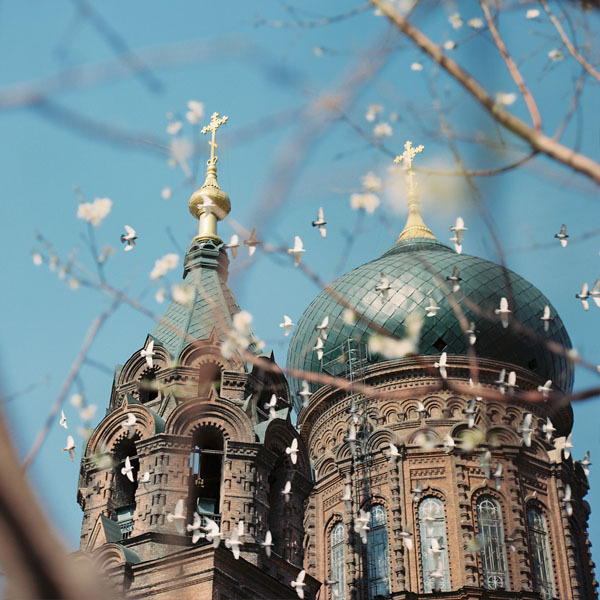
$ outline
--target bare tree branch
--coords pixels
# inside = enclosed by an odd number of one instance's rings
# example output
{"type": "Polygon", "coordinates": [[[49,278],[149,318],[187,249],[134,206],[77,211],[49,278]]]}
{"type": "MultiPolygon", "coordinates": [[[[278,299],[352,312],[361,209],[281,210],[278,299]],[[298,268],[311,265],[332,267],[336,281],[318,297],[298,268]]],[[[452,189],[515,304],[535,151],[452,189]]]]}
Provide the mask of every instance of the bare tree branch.
{"type": "Polygon", "coordinates": [[[510,74],[520,91],[524,99],[532,119],[533,125],[535,130],[540,131],[542,126],[541,117],[537,105],[522,76],[516,64],[509,53],[492,17],[486,2],[486,0],[480,0],[480,4],[486,18],[487,23],[495,43],[506,64],[510,74]]]}
{"type": "Polygon", "coordinates": [[[370,0],[373,5],[379,8],[382,12],[402,33],[408,37],[437,63],[454,79],[470,93],[489,113],[495,121],[528,143],[534,151],[540,152],[557,161],[591,178],[596,184],[600,184],[600,164],[585,155],[581,154],[538,131],[530,127],[524,122],[501,107],[489,94],[477,80],[470,75],[457,63],[446,55],[439,46],[413,25],[401,14],[384,0],[370,0]]]}

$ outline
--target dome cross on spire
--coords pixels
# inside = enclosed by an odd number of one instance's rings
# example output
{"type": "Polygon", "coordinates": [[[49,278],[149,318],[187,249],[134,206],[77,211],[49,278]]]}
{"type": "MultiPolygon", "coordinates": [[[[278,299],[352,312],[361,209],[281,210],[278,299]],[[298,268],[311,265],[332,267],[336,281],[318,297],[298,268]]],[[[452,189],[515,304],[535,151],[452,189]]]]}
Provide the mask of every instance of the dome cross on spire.
{"type": "Polygon", "coordinates": [[[217,234],[217,222],[223,219],[229,214],[231,207],[229,196],[219,187],[217,179],[217,170],[216,166],[218,159],[216,152],[218,145],[216,141],[216,131],[229,120],[227,116],[220,117],[218,112],[214,112],[211,116],[210,123],[201,129],[201,134],[213,133],[208,143],[211,149],[210,156],[207,162],[206,178],[203,185],[193,193],[189,201],[189,209],[192,215],[199,219],[199,232],[194,241],[212,240],[214,242],[223,243],[217,234]]]}
{"type": "Polygon", "coordinates": [[[415,156],[423,151],[424,145],[413,146],[412,141],[408,140],[404,146],[404,152],[400,155],[395,157],[394,163],[398,164],[402,162],[406,175],[407,180],[408,202],[408,216],[406,224],[398,239],[400,241],[407,239],[420,238],[435,239],[435,237],[429,228],[427,228],[420,214],[420,204],[417,192],[417,185],[414,179],[415,173],[412,165],[415,156]]]}
{"type": "Polygon", "coordinates": [[[216,132],[219,127],[228,121],[228,116],[219,117],[219,113],[215,112],[211,116],[210,123],[202,128],[201,133],[205,135],[210,131],[212,134],[211,140],[208,142],[211,148],[211,155],[207,164],[216,164],[218,158],[215,152],[218,147],[216,140],[216,132]]]}

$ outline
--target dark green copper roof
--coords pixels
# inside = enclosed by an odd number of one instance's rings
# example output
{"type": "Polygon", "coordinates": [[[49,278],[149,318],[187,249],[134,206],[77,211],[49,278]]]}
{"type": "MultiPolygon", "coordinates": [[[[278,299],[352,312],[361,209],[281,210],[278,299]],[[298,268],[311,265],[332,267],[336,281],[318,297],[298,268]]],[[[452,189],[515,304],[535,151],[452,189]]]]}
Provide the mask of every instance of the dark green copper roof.
{"type": "MultiPolygon", "coordinates": [[[[508,297],[513,317],[521,324],[544,338],[570,349],[570,340],[562,322],[548,300],[538,289],[514,272],[481,258],[455,253],[453,249],[434,240],[410,239],[396,244],[379,258],[357,268],[337,279],[331,286],[337,296],[343,298],[348,305],[398,338],[404,337],[404,321],[408,314],[418,309],[424,318],[419,347],[419,354],[438,355],[444,350],[450,355],[466,355],[467,342],[450,304],[436,281],[435,274],[451,288],[452,283],[445,280],[457,266],[462,279],[458,299],[463,294],[483,310],[493,312],[499,305],[501,297],[508,297]],[[387,300],[375,288],[381,281],[381,272],[388,276],[391,289],[387,300]],[[540,318],[546,304],[550,305],[552,321],[547,333],[540,318]],[[425,309],[432,297],[440,308],[435,317],[425,317],[425,309]]],[[[475,349],[477,356],[501,361],[522,367],[551,380],[562,390],[571,390],[573,381],[572,363],[517,331],[510,325],[505,329],[498,320],[490,320],[476,315],[462,302],[467,320],[475,322],[478,331],[475,349]]],[[[318,336],[315,327],[329,314],[328,336],[324,343],[324,361],[333,359],[349,338],[366,343],[371,334],[366,323],[359,320],[353,325],[344,323],[342,315],[345,308],[324,290],[305,311],[292,338],[288,354],[288,368],[320,372],[322,367],[313,348],[318,336]]],[[[378,359],[371,356],[372,363],[378,359]]]]}
{"type": "Polygon", "coordinates": [[[187,253],[184,264],[184,277],[183,286],[193,290],[194,298],[189,307],[172,301],[152,335],[157,340],[167,349],[172,358],[176,359],[184,348],[193,340],[208,339],[214,327],[219,340],[223,341],[232,323],[232,316],[241,311],[227,284],[227,274],[228,258],[222,245],[216,245],[211,242],[194,243],[187,253]]]}

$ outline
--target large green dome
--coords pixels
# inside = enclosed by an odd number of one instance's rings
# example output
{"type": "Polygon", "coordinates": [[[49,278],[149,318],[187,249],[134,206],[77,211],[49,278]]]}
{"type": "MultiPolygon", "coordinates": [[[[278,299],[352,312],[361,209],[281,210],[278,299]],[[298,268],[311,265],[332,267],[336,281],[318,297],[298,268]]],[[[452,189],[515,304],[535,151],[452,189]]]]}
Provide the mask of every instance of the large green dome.
{"type": "MultiPolygon", "coordinates": [[[[546,297],[534,286],[515,273],[487,260],[454,252],[451,248],[434,240],[420,238],[400,241],[379,258],[359,267],[340,277],[326,290],[320,293],[303,314],[292,339],[288,354],[288,368],[319,372],[343,353],[342,347],[350,339],[366,344],[372,333],[364,322],[346,323],[343,317],[344,307],[333,298],[342,298],[352,308],[396,337],[404,338],[404,323],[408,314],[418,310],[424,318],[420,339],[419,354],[438,355],[444,351],[451,355],[467,355],[467,342],[451,306],[437,282],[439,278],[451,286],[446,280],[457,266],[462,279],[457,299],[463,295],[487,313],[498,307],[502,296],[509,299],[513,317],[522,325],[544,339],[551,340],[566,348],[571,348],[570,340],[562,322],[546,297]],[[329,316],[323,361],[318,360],[314,347],[318,336],[316,328],[327,314],[329,316]],[[391,288],[387,300],[375,288],[380,282],[382,273],[388,277],[391,288]],[[547,333],[540,318],[547,303],[551,308],[551,319],[547,333]],[[425,309],[432,298],[440,308],[435,317],[425,317],[425,309]]],[[[511,324],[505,329],[497,319],[491,320],[477,315],[461,302],[466,318],[476,323],[477,339],[474,348],[478,357],[498,360],[525,368],[547,379],[564,391],[570,391],[573,383],[573,366],[565,357],[554,354],[546,346],[519,332],[511,324]]],[[[377,356],[370,356],[369,361],[377,363],[377,356]]]]}

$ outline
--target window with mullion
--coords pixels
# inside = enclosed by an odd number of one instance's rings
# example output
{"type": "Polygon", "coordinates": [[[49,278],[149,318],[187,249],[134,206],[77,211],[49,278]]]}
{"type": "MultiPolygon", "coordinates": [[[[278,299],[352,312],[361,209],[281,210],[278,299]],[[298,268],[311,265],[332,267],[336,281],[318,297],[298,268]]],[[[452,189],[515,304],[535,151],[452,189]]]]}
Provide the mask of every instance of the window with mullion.
{"type": "Polygon", "coordinates": [[[387,515],[384,506],[377,504],[371,507],[370,511],[369,530],[367,535],[366,556],[367,577],[368,585],[368,599],[371,600],[379,596],[388,596],[390,589],[390,574],[387,522],[387,515]]]}
{"type": "Polygon", "coordinates": [[[421,554],[423,573],[423,585],[425,593],[430,593],[436,589],[440,591],[450,591],[450,584],[449,563],[446,536],[446,527],[444,505],[440,499],[433,497],[426,497],[419,504],[418,513],[420,533],[421,554]],[[432,551],[433,543],[437,543],[437,552],[432,551]]]}
{"type": "Polygon", "coordinates": [[[330,535],[330,557],[331,571],[330,578],[338,583],[332,584],[332,592],[337,592],[336,598],[339,600],[345,600],[345,575],[344,552],[344,527],[343,523],[339,522],[332,528],[330,535]]]}
{"type": "Polygon", "coordinates": [[[508,579],[507,563],[500,504],[490,496],[482,496],[477,502],[478,531],[481,543],[481,556],[483,571],[484,587],[491,589],[508,588],[509,584],[508,579]]]}
{"type": "Polygon", "coordinates": [[[535,583],[536,589],[544,599],[549,599],[554,597],[553,575],[548,542],[548,533],[545,519],[541,511],[536,506],[530,506],[528,512],[529,538],[535,583]]]}

